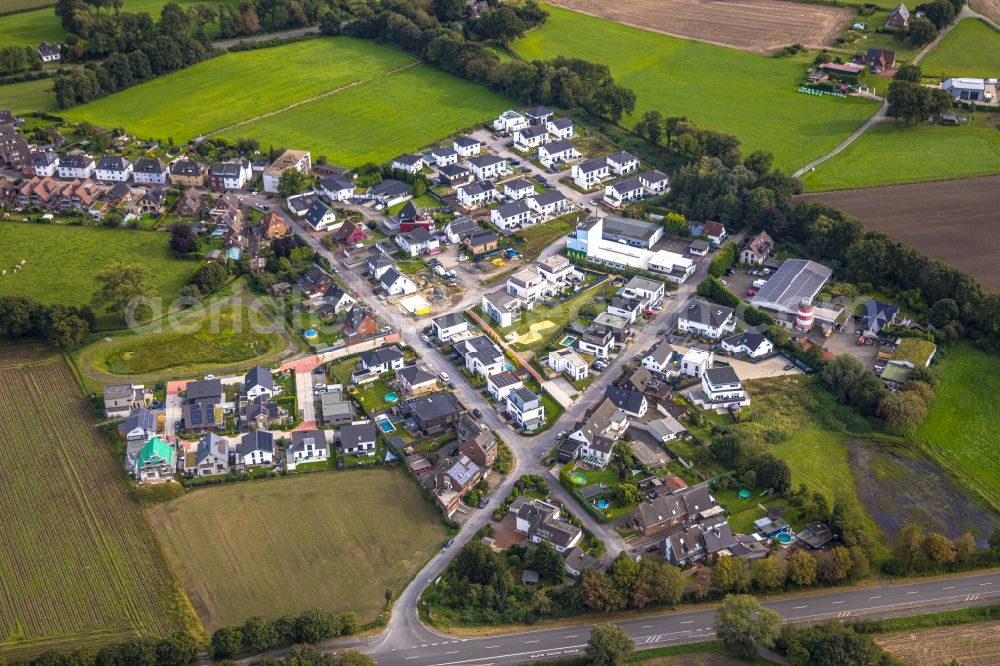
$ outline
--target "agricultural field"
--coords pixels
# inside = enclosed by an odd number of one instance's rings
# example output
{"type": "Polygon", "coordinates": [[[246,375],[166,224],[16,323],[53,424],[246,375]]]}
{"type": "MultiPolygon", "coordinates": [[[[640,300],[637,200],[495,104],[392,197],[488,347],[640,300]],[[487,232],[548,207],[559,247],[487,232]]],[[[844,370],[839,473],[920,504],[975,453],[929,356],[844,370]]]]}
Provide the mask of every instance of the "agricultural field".
{"type": "Polygon", "coordinates": [[[0,98],[5,109],[8,109],[17,114],[39,111],[47,112],[56,110],[56,99],[53,90],[53,81],[49,79],[40,79],[40,80],[9,84],[0,86],[0,98]]]}
{"type": "Polygon", "coordinates": [[[1000,173],[1000,116],[987,113],[976,113],[967,124],[952,126],[934,124],[906,125],[889,119],[873,127],[839,154],[803,176],[806,190],[821,191],[973,177],[1000,173]]]}
{"type": "Polygon", "coordinates": [[[418,65],[375,76],[356,86],[224,133],[228,137],[252,136],[276,145],[294,146],[312,151],[313,155],[324,155],[330,163],[355,166],[368,162],[381,163],[403,152],[415,150],[462,129],[471,127],[498,114],[511,105],[509,100],[478,85],[456,78],[425,65],[418,65]]]}
{"type": "Polygon", "coordinates": [[[934,49],[919,63],[924,76],[940,78],[953,77],[997,78],[1000,74],[1000,33],[979,19],[964,19],[958,23],[934,49]]]}
{"type": "Polygon", "coordinates": [[[997,434],[1000,430],[1000,414],[995,408],[995,397],[1000,391],[1000,358],[965,346],[958,346],[948,350],[940,364],[940,379],[927,417],[915,433],[914,439],[933,459],[970,489],[982,496],[995,510],[1000,511],[1000,458],[996,451],[997,434]]]}
{"type": "Polygon", "coordinates": [[[398,593],[439,547],[446,534],[433,507],[422,499],[412,481],[401,472],[389,469],[323,473],[199,489],[175,501],[153,507],[148,512],[166,551],[206,628],[210,631],[227,624],[243,622],[251,614],[273,619],[315,607],[336,611],[354,610],[363,622],[373,619],[383,606],[386,588],[398,593]]]}
{"type": "Polygon", "coordinates": [[[853,190],[846,190],[803,195],[801,199],[809,201],[823,201],[862,219],[868,228],[884,231],[896,240],[906,243],[975,277],[988,290],[1000,290],[1000,267],[994,259],[1000,252],[1000,246],[995,227],[996,212],[1000,207],[1000,176],[966,179],[853,190]]]}
{"type": "Polygon", "coordinates": [[[1000,0],[972,0],[971,4],[972,8],[981,13],[1000,23],[1000,0]]]}
{"type": "Polygon", "coordinates": [[[52,0],[7,0],[2,8],[0,8],[0,15],[4,15],[18,12],[50,7],[54,7],[52,0]]]}
{"type": "Polygon", "coordinates": [[[227,54],[150,81],[94,102],[65,111],[62,115],[71,120],[87,120],[105,125],[121,125],[140,137],[163,138],[170,136],[180,142],[285,108],[411,62],[411,58],[403,53],[366,41],[346,38],[312,40],[273,48],[227,54]],[[159,100],[152,110],[149,105],[149,99],[159,100]]]}
{"type": "Polygon", "coordinates": [[[710,0],[636,0],[626,3],[610,3],[593,0],[552,0],[552,4],[602,19],[678,37],[759,53],[770,53],[797,42],[811,47],[830,46],[852,22],[856,12],[852,9],[794,3],[780,0],[747,0],[736,3],[721,3],[710,0]]]}
{"type": "Polygon", "coordinates": [[[168,248],[169,235],[163,232],[135,231],[84,226],[70,226],[13,222],[1,222],[0,227],[0,269],[8,271],[0,279],[0,295],[25,295],[46,303],[89,304],[96,289],[93,277],[111,262],[140,263],[147,269],[157,295],[169,302],[177,297],[197,267],[195,262],[175,259],[168,248]],[[10,269],[22,259],[27,262],[16,274],[10,269]]]}
{"type": "Polygon", "coordinates": [[[993,622],[916,629],[876,636],[874,641],[900,662],[912,666],[935,666],[946,663],[965,664],[987,664],[996,663],[995,657],[1000,653],[1000,622],[993,622]]]}
{"type": "Polygon", "coordinates": [[[547,5],[550,15],[545,25],[512,44],[515,52],[526,59],[542,59],[564,55],[607,64],[618,82],[635,90],[637,97],[636,113],[623,121],[631,126],[645,110],[658,110],[666,116],[684,116],[697,123],[734,134],[741,139],[744,155],[759,148],[773,152],[777,167],[792,171],[833,149],[877,111],[878,103],[855,98],[816,97],[796,92],[806,72],[807,60],[800,58],[774,58],[668,36],[607,21],[547,5]]]}
{"type": "Polygon", "coordinates": [[[103,433],[92,425],[96,419],[62,357],[45,351],[4,348],[0,368],[0,402],[4,415],[4,435],[0,440],[4,481],[0,487],[0,581],[0,656],[10,660],[29,659],[48,649],[96,648],[139,632],[162,635],[184,627],[201,634],[201,629],[138,504],[130,497],[121,464],[103,433]]]}

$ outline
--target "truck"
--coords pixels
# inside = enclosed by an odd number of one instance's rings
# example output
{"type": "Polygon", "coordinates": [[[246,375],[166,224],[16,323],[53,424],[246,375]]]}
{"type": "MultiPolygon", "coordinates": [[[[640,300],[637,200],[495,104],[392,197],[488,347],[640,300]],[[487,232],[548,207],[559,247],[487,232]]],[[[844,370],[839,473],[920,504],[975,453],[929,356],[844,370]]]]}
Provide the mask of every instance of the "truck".
{"type": "Polygon", "coordinates": [[[753,288],[758,289],[762,288],[766,283],[766,280],[762,279],[757,279],[752,284],[753,288]]]}

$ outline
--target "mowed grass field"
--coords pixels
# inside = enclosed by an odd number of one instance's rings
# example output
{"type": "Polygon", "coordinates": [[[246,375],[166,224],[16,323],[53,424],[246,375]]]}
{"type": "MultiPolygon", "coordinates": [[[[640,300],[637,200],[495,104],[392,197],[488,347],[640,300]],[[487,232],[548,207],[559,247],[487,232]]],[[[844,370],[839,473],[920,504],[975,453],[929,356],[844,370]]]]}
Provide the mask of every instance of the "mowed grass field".
{"type": "Polygon", "coordinates": [[[1000,76],[1000,33],[979,19],[964,19],[958,23],[934,49],[919,63],[925,77],[958,77],[995,78],[1000,76]]]}
{"type": "Polygon", "coordinates": [[[69,120],[88,120],[108,126],[121,125],[140,137],[165,138],[169,136],[180,142],[259,116],[276,111],[354,82],[361,81],[412,61],[408,55],[367,41],[348,38],[318,39],[272,48],[227,54],[139,85],[89,104],[62,113],[69,120]]]}
{"type": "Polygon", "coordinates": [[[93,277],[111,262],[139,263],[147,269],[157,294],[169,301],[176,298],[197,267],[195,262],[175,259],[169,251],[169,234],[161,232],[14,222],[0,222],[0,269],[8,272],[0,278],[0,295],[25,295],[46,303],[89,304],[97,287],[93,277]],[[15,274],[11,269],[23,259],[27,263],[15,274]]]}
{"type": "Polygon", "coordinates": [[[362,84],[270,117],[236,128],[224,134],[230,137],[255,136],[263,143],[309,149],[315,155],[325,155],[330,163],[354,166],[367,162],[381,163],[405,151],[416,150],[461,129],[473,126],[509,108],[511,101],[481,86],[456,78],[425,65],[419,65],[386,75],[377,76],[362,84]]]}
{"type": "Polygon", "coordinates": [[[636,113],[624,122],[631,126],[645,110],[655,109],[667,116],[685,116],[694,122],[737,135],[742,140],[744,155],[759,148],[774,152],[777,166],[792,171],[830,150],[864,123],[879,108],[875,102],[798,94],[797,89],[807,67],[804,60],[772,58],[668,36],[606,21],[547,5],[550,16],[545,25],[512,44],[515,51],[526,59],[544,59],[563,54],[609,65],[618,83],[632,88],[637,94],[636,113]]]}
{"type": "Polygon", "coordinates": [[[439,547],[446,534],[433,508],[420,497],[411,480],[398,469],[324,473],[200,489],[169,503],[152,507],[148,512],[165,549],[206,628],[212,630],[259,614],[270,619],[316,607],[337,611],[354,610],[363,621],[371,620],[382,608],[387,587],[397,594],[439,547]]]}
{"type": "Polygon", "coordinates": [[[842,152],[802,177],[808,191],[820,191],[971,177],[1000,173],[1000,116],[978,111],[968,123],[958,126],[946,126],[934,124],[906,125],[889,119],[871,128],[842,152]]]}
{"type": "Polygon", "coordinates": [[[39,111],[48,112],[57,110],[56,99],[53,90],[53,80],[49,79],[39,79],[41,80],[10,84],[0,86],[0,99],[4,108],[18,114],[39,111]]]}
{"type": "Polygon", "coordinates": [[[10,660],[31,658],[48,649],[96,648],[139,632],[161,635],[186,627],[201,631],[142,511],[130,496],[120,463],[105,436],[93,425],[96,420],[62,356],[7,347],[0,350],[0,406],[4,413],[0,452],[4,461],[0,474],[0,654],[10,660]]]}
{"type": "Polygon", "coordinates": [[[960,479],[966,487],[982,496],[994,509],[1000,511],[1000,414],[996,408],[996,396],[1000,394],[1000,359],[967,346],[959,346],[949,350],[940,367],[940,379],[927,417],[915,433],[915,439],[940,465],[960,479]]]}

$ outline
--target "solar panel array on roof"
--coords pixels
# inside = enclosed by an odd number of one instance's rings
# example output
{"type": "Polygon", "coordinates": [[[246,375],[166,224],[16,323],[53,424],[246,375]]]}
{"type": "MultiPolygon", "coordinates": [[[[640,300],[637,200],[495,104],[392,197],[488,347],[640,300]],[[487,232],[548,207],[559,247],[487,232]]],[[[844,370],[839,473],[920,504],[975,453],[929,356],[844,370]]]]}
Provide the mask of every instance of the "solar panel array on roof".
{"type": "Polygon", "coordinates": [[[788,259],[781,266],[752,299],[752,305],[759,307],[765,307],[791,313],[795,312],[803,299],[814,299],[819,292],[832,275],[832,270],[813,261],[798,259],[788,259]]]}

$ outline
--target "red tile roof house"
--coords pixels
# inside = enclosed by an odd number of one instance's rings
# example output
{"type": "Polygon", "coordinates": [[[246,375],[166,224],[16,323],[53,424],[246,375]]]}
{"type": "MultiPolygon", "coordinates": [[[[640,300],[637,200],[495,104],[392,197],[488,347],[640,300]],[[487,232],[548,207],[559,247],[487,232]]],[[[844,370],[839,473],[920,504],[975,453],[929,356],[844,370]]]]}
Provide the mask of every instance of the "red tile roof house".
{"type": "Polygon", "coordinates": [[[368,234],[363,224],[350,221],[345,221],[337,231],[333,235],[337,241],[346,246],[352,246],[363,242],[369,238],[368,234]]]}

